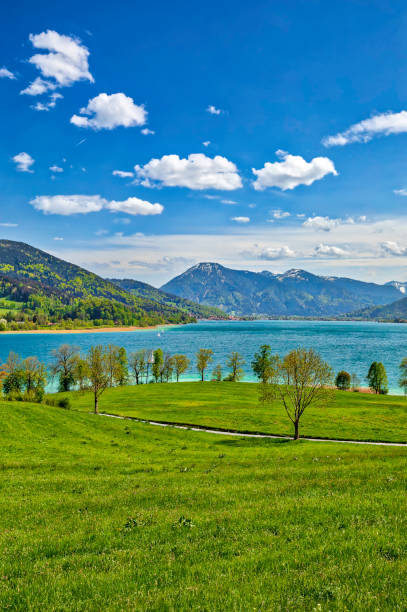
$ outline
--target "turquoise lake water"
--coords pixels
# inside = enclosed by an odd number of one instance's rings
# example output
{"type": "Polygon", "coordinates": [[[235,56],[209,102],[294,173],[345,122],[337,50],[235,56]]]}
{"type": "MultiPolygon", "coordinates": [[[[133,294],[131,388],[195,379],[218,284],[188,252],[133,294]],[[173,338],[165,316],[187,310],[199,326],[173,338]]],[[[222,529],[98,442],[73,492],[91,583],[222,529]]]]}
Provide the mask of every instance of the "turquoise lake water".
{"type": "MultiPolygon", "coordinates": [[[[342,369],[358,374],[362,385],[366,384],[365,379],[370,363],[375,360],[383,362],[388,374],[390,392],[401,393],[398,383],[398,367],[402,358],[407,356],[407,325],[366,322],[276,321],[255,321],[251,322],[231,321],[209,321],[196,324],[144,331],[71,334],[16,334],[0,336],[0,359],[3,363],[11,349],[24,357],[34,355],[48,364],[52,358],[51,351],[63,343],[70,343],[84,350],[95,344],[115,344],[125,347],[128,353],[142,348],[149,349],[160,348],[171,353],[185,353],[194,363],[195,353],[200,348],[211,348],[214,352],[214,364],[225,365],[227,354],[234,350],[239,351],[246,360],[244,381],[254,381],[250,366],[253,355],[261,344],[270,344],[273,351],[282,355],[294,348],[301,346],[317,350],[336,372],[342,369]]],[[[183,379],[198,379],[193,365],[183,379]]]]}

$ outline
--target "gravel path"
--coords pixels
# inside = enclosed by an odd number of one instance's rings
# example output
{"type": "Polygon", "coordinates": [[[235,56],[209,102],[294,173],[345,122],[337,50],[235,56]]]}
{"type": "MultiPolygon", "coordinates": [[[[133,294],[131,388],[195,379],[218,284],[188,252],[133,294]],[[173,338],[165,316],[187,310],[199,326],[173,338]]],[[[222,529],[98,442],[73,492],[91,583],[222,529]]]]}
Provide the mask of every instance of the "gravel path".
{"type": "MultiPolygon", "coordinates": [[[[292,440],[292,437],[278,435],[258,433],[250,433],[244,432],[213,429],[202,426],[186,425],[170,423],[165,422],[148,420],[135,417],[123,416],[106,413],[99,413],[99,416],[103,416],[125,420],[130,420],[157,426],[173,428],[221,435],[241,437],[260,438],[268,438],[292,440]]],[[[317,438],[301,437],[301,440],[305,440],[315,442],[326,442],[343,443],[365,445],[385,446],[396,447],[407,447],[407,443],[363,441],[317,438]]]]}

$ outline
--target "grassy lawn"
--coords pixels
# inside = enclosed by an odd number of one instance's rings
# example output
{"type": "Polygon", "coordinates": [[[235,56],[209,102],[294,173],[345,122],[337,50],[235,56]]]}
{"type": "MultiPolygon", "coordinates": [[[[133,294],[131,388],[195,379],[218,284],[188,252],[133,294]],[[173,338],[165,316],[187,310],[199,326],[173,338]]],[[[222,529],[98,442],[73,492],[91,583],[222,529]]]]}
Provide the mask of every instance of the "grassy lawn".
{"type": "Polygon", "coordinates": [[[407,483],[407,449],[239,438],[227,439],[208,434],[167,429],[64,409],[4,401],[0,405],[0,488],[0,608],[7,610],[49,610],[226,611],[290,610],[351,611],[403,610],[407,608],[407,560],[405,494],[407,483]]]}
{"type": "MultiPolygon", "coordinates": [[[[246,431],[258,431],[279,434],[292,434],[293,428],[281,404],[277,402],[271,407],[259,406],[257,385],[250,383],[193,383],[155,384],[108,389],[100,397],[100,411],[143,418],[202,425],[246,431]]],[[[307,409],[302,418],[300,432],[303,436],[326,437],[347,439],[407,442],[407,399],[402,396],[380,396],[348,392],[337,392],[333,403],[324,409],[307,409]]],[[[91,394],[74,392],[69,395],[73,408],[86,411],[92,410],[93,404],[91,394]]],[[[57,394],[59,398],[66,394],[57,394]]]]}

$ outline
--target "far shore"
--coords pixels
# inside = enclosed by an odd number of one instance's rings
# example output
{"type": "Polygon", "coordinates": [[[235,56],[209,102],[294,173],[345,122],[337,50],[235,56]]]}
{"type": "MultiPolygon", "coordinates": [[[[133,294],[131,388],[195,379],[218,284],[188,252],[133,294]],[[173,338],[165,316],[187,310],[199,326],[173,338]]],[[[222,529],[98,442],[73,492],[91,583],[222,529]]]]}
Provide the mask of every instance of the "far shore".
{"type": "Polygon", "coordinates": [[[158,330],[178,326],[175,324],[161,324],[154,326],[147,326],[143,327],[139,326],[109,327],[99,327],[71,329],[46,329],[24,330],[12,330],[0,332],[0,335],[21,334],[77,334],[77,333],[120,332],[146,331],[151,330],[158,330]]]}

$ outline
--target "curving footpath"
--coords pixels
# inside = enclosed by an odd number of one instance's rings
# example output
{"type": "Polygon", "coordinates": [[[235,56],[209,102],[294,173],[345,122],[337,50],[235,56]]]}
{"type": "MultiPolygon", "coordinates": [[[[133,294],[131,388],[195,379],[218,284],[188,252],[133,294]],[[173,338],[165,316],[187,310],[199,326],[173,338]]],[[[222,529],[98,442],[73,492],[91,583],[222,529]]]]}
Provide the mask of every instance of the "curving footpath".
{"type": "MultiPolygon", "coordinates": [[[[106,413],[99,413],[98,416],[103,416],[125,420],[129,420],[157,426],[166,427],[214,434],[240,437],[261,438],[269,438],[276,439],[293,440],[291,436],[286,436],[263,433],[254,433],[210,428],[203,426],[185,424],[181,424],[161,421],[155,421],[134,417],[117,415],[106,413]]],[[[300,436],[300,440],[316,442],[326,442],[343,443],[365,445],[385,446],[394,447],[407,447],[407,443],[370,441],[351,440],[307,437],[300,436]]]]}

